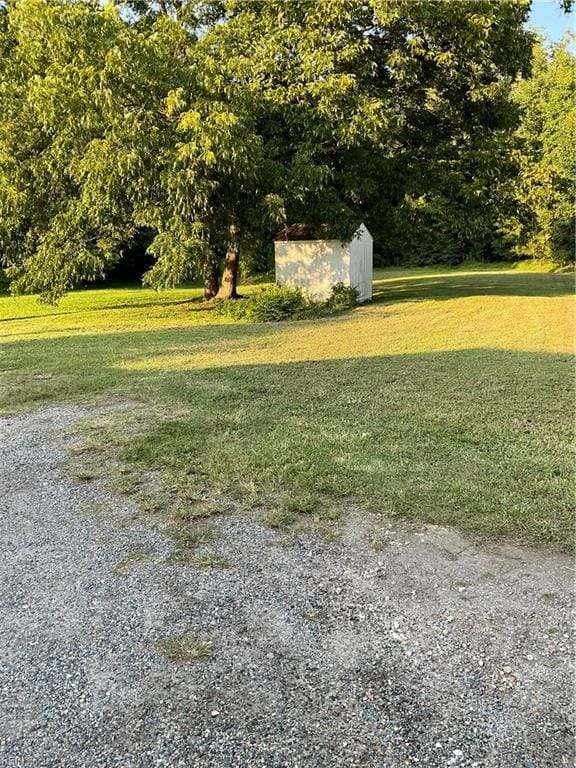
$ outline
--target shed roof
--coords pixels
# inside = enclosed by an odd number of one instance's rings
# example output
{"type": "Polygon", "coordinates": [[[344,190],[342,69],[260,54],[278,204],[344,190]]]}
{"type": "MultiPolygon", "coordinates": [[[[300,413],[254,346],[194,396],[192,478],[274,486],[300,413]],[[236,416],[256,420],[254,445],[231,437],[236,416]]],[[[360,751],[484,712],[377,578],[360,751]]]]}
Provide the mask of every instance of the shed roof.
{"type": "MultiPolygon", "coordinates": [[[[275,237],[275,241],[295,241],[318,240],[324,240],[328,239],[337,240],[343,239],[334,234],[334,230],[327,224],[316,225],[298,224],[292,224],[284,227],[275,237]]],[[[353,228],[350,228],[346,236],[342,241],[351,239],[362,225],[362,222],[353,228]]]]}
{"type": "Polygon", "coordinates": [[[304,224],[294,224],[285,226],[276,236],[274,240],[281,241],[296,241],[320,239],[324,239],[328,233],[328,225],[316,225],[316,226],[304,224]]]}

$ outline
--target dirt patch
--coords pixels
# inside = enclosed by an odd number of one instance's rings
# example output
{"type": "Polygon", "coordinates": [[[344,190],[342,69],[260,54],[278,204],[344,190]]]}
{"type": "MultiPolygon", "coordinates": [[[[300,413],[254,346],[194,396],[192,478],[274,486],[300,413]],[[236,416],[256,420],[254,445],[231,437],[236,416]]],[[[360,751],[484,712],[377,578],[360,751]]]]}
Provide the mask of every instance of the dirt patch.
{"type": "Polygon", "coordinates": [[[0,485],[2,492],[0,584],[0,691],[0,766],[122,768],[264,766],[272,768],[324,768],[328,766],[520,766],[524,768],[573,765],[571,723],[573,564],[570,557],[508,547],[478,548],[454,531],[433,527],[416,528],[350,513],[339,542],[306,535],[295,536],[287,547],[285,535],[245,518],[212,517],[218,536],[195,550],[195,557],[174,564],[175,542],[134,520],[133,504],[92,482],[72,479],[63,468],[71,442],[67,432],[88,411],[78,408],[56,407],[1,419],[0,485]],[[191,661],[159,652],[174,637],[202,638],[212,651],[191,661]],[[197,556],[215,567],[196,567],[197,556]]]}

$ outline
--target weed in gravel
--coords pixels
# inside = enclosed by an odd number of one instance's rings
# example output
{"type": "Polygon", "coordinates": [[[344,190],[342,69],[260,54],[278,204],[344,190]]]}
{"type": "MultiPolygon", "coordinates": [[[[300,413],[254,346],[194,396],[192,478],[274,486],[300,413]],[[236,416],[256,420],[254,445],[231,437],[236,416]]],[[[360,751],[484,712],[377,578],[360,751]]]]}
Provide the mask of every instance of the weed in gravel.
{"type": "Polygon", "coordinates": [[[177,550],[169,555],[167,559],[164,561],[166,565],[175,565],[186,564],[199,569],[229,569],[233,567],[231,562],[225,558],[213,553],[194,554],[186,550],[177,550]]]}
{"type": "Polygon", "coordinates": [[[210,500],[189,500],[180,502],[176,510],[175,515],[178,519],[185,521],[189,521],[209,518],[210,517],[224,514],[230,510],[229,506],[221,502],[210,500]]]}
{"type": "Polygon", "coordinates": [[[268,512],[265,516],[263,521],[265,526],[269,528],[277,529],[286,527],[293,523],[295,518],[293,513],[287,510],[280,508],[276,508],[268,512]]]}
{"type": "Polygon", "coordinates": [[[323,538],[327,541],[339,541],[342,537],[342,531],[340,523],[341,517],[341,512],[335,508],[331,507],[322,509],[316,513],[311,515],[303,516],[299,518],[297,528],[299,532],[323,538]]]}
{"type": "Polygon", "coordinates": [[[143,514],[156,515],[165,512],[166,506],[165,501],[161,498],[159,496],[147,493],[142,493],[138,495],[137,503],[139,509],[143,514]]]}
{"type": "Polygon", "coordinates": [[[115,491],[121,494],[129,496],[136,494],[141,484],[140,479],[135,472],[132,472],[123,468],[122,468],[117,471],[112,484],[115,491]]]}
{"type": "Polygon", "coordinates": [[[321,519],[316,519],[305,529],[309,534],[318,536],[323,538],[329,542],[337,542],[341,540],[343,533],[336,521],[321,519]]]}
{"type": "Polygon", "coordinates": [[[90,482],[96,478],[96,473],[91,470],[84,467],[75,467],[72,471],[72,475],[74,479],[78,482],[85,483],[90,482]]]}
{"type": "Polygon", "coordinates": [[[285,534],[280,536],[275,537],[273,541],[269,542],[270,546],[280,547],[285,549],[289,549],[297,545],[300,539],[299,535],[295,530],[291,529],[287,529],[285,534]]]}
{"type": "Polygon", "coordinates": [[[170,661],[196,661],[211,655],[213,648],[213,642],[209,640],[205,640],[199,639],[187,634],[181,635],[173,635],[160,639],[156,644],[156,648],[160,654],[170,661]]]}
{"type": "MultiPolygon", "coordinates": [[[[81,457],[87,456],[91,458],[96,453],[102,452],[102,446],[93,440],[87,438],[81,442],[78,442],[67,449],[70,456],[81,457]]],[[[67,434],[73,438],[77,438],[77,433],[71,430],[67,434]]]]}
{"type": "Polygon", "coordinates": [[[87,517],[96,517],[96,518],[104,516],[108,510],[107,506],[101,502],[93,501],[87,501],[77,506],[76,511],[80,516],[87,517]]]}
{"type": "Polygon", "coordinates": [[[390,530],[385,530],[379,529],[372,535],[369,541],[369,546],[374,552],[379,553],[381,552],[392,543],[391,533],[390,530]]]}
{"type": "Polygon", "coordinates": [[[214,528],[205,524],[191,524],[173,523],[166,527],[163,532],[176,543],[179,548],[184,549],[193,549],[194,547],[210,543],[216,538],[216,532],[214,528]]]}
{"type": "Polygon", "coordinates": [[[279,531],[282,531],[284,535],[275,539],[274,545],[288,548],[294,546],[300,540],[301,536],[313,536],[322,538],[329,542],[335,542],[342,539],[342,531],[339,522],[339,516],[328,516],[323,514],[305,515],[297,517],[295,513],[280,509],[273,509],[261,520],[266,527],[279,531]]]}
{"type": "Polygon", "coordinates": [[[133,571],[138,565],[149,561],[152,555],[152,550],[149,548],[144,548],[133,551],[116,564],[113,570],[114,574],[122,576],[127,575],[133,571]]]}
{"type": "Polygon", "coordinates": [[[314,623],[320,621],[323,617],[323,613],[319,610],[315,609],[311,609],[306,611],[302,614],[304,619],[305,619],[309,622],[314,623]]]}

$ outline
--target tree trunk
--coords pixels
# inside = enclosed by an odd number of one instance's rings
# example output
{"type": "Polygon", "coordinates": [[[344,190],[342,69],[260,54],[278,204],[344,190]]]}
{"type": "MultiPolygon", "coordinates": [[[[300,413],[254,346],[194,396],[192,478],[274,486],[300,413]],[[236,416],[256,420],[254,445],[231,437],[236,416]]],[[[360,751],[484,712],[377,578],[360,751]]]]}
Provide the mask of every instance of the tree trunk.
{"type": "Polygon", "coordinates": [[[216,296],[217,299],[234,299],[238,298],[237,289],[237,285],[239,262],[239,255],[238,232],[236,225],[232,224],[229,228],[229,238],[227,247],[223,273],[220,288],[216,296]]]}
{"type": "Polygon", "coordinates": [[[204,300],[211,300],[217,295],[219,286],[219,274],[218,265],[215,259],[210,258],[206,263],[204,267],[204,300]]]}

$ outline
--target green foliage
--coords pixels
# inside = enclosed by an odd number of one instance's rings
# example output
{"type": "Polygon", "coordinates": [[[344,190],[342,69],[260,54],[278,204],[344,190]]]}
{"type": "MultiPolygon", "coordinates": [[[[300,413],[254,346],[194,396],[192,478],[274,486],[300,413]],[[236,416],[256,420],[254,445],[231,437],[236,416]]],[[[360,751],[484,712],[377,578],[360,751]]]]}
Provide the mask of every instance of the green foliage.
{"type": "Polygon", "coordinates": [[[214,312],[219,316],[235,320],[246,320],[252,322],[278,322],[292,319],[296,320],[311,319],[328,315],[352,308],[358,304],[358,289],[345,285],[340,282],[331,287],[331,296],[325,301],[318,301],[311,298],[298,288],[274,284],[257,291],[248,298],[239,299],[232,302],[226,301],[215,301],[214,312]]]}
{"type": "Polygon", "coordinates": [[[144,228],[157,233],[148,248],[156,260],[145,281],[156,287],[168,287],[198,274],[206,257],[223,245],[231,205],[242,196],[245,210],[254,213],[257,202],[249,192],[259,163],[261,142],[252,127],[255,116],[243,91],[240,97],[211,72],[210,60],[196,47],[194,31],[168,16],[161,16],[146,24],[130,24],[112,4],[101,7],[55,0],[22,0],[9,6],[0,36],[5,53],[1,64],[0,107],[0,244],[2,259],[15,291],[39,291],[47,300],[55,300],[77,283],[102,277],[120,257],[120,246],[144,228]]]}
{"type": "Polygon", "coordinates": [[[519,81],[514,90],[514,97],[522,111],[522,120],[518,132],[522,152],[520,177],[516,192],[518,209],[521,215],[508,222],[509,230],[515,241],[514,251],[520,256],[552,260],[562,264],[574,259],[574,181],[576,173],[576,150],[574,142],[576,119],[574,107],[576,96],[576,58],[571,48],[570,37],[547,51],[539,44],[535,45],[532,78],[519,81]]]}
{"type": "Polygon", "coordinates": [[[165,110],[156,110],[159,103],[187,74],[175,59],[177,41],[169,24],[159,27],[154,38],[144,36],[125,23],[111,4],[100,11],[83,4],[34,0],[22,0],[9,6],[4,26],[0,100],[0,241],[3,261],[16,291],[38,291],[51,301],[81,281],[99,278],[118,260],[120,246],[143,225],[160,226],[157,197],[149,194],[166,170],[166,153],[175,135],[165,110]],[[170,50],[175,58],[172,67],[166,55],[170,50]]]}
{"type": "Polygon", "coordinates": [[[215,309],[217,314],[237,320],[243,319],[255,322],[276,322],[296,318],[303,315],[308,307],[313,304],[300,289],[277,285],[272,285],[256,292],[250,298],[234,300],[234,302],[220,301],[216,302],[215,309]]]}
{"type": "Polygon", "coordinates": [[[393,138],[397,151],[390,151],[382,170],[382,182],[367,221],[385,263],[458,263],[466,259],[487,260],[503,257],[506,246],[499,234],[499,225],[515,207],[512,181],[517,174],[517,163],[512,155],[513,132],[517,123],[517,109],[510,99],[510,86],[519,73],[527,73],[530,59],[530,35],[523,29],[530,3],[405,2],[402,6],[403,16],[397,16],[398,4],[381,2],[382,12],[391,25],[389,42],[385,43],[388,62],[393,62],[389,83],[402,112],[403,126],[393,138]]]}
{"type": "Polygon", "coordinates": [[[512,135],[517,123],[517,108],[509,101],[510,85],[519,72],[528,72],[531,38],[524,26],[530,2],[430,2],[426,0],[373,0],[369,2],[245,2],[221,32],[233,36],[239,50],[247,52],[231,64],[258,88],[268,120],[266,139],[272,152],[281,146],[285,159],[276,178],[288,220],[346,227],[360,215],[374,233],[384,261],[454,261],[495,256],[498,224],[514,204],[509,181],[518,171],[511,154],[512,135]]]}
{"type": "Polygon", "coordinates": [[[246,298],[238,298],[232,301],[222,300],[216,299],[214,303],[213,310],[215,315],[224,318],[232,320],[249,320],[250,308],[250,299],[246,298]]]}
{"type": "Polygon", "coordinates": [[[145,280],[154,287],[167,287],[202,273],[205,264],[223,259],[234,230],[234,247],[246,250],[254,267],[266,264],[262,246],[284,221],[328,225],[336,237],[362,217],[380,238],[385,259],[424,258],[426,254],[487,257],[494,251],[494,234],[510,203],[510,179],[517,171],[509,149],[517,111],[509,98],[510,82],[528,68],[531,40],[524,27],[530,0],[467,0],[432,3],[427,0],[303,0],[289,4],[281,0],[223,0],[156,3],[134,0],[116,5],[48,0],[10,1],[0,20],[0,254],[15,291],[37,291],[51,301],[81,282],[101,277],[122,257],[122,246],[144,229],[155,234],[148,248],[155,261],[145,280]]]}
{"type": "Polygon", "coordinates": [[[339,282],[331,287],[331,294],[327,301],[327,305],[329,309],[336,311],[352,308],[358,304],[359,296],[358,290],[352,286],[348,286],[341,282],[339,282]]]}
{"type": "Polygon", "coordinates": [[[275,286],[256,292],[250,300],[249,319],[255,322],[276,322],[296,317],[304,311],[311,302],[300,289],[283,286],[275,286]]]}

